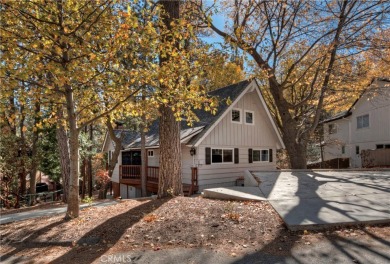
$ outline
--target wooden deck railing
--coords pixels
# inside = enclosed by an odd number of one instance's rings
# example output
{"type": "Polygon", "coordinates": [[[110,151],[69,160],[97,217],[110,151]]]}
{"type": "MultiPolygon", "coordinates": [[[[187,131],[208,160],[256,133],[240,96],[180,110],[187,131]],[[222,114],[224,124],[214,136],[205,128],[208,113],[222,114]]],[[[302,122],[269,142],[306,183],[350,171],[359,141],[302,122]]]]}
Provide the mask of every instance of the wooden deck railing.
{"type": "MultiPolygon", "coordinates": [[[[120,171],[119,169],[121,179],[141,179],[141,165],[120,165],[120,171]]],[[[148,166],[146,171],[147,181],[156,182],[158,182],[159,167],[153,166],[148,166]]]]}
{"type": "MultiPolygon", "coordinates": [[[[141,184],[141,165],[120,165],[119,172],[120,180],[124,180],[125,184],[133,184],[137,185],[137,186],[141,184]]],[[[159,178],[159,167],[155,166],[147,166],[146,174],[147,184],[153,189],[157,188],[159,178]]],[[[191,184],[183,184],[183,190],[189,194],[187,195],[191,195],[198,191],[198,172],[196,166],[191,169],[191,184]]]]}
{"type": "Polygon", "coordinates": [[[123,179],[141,179],[141,166],[139,165],[120,165],[120,178],[123,179]]]}
{"type": "Polygon", "coordinates": [[[147,169],[147,181],[151,182],[155,182],[158,183],[159,171],[159,167],[152,166],[148,166],[147,169]]]}

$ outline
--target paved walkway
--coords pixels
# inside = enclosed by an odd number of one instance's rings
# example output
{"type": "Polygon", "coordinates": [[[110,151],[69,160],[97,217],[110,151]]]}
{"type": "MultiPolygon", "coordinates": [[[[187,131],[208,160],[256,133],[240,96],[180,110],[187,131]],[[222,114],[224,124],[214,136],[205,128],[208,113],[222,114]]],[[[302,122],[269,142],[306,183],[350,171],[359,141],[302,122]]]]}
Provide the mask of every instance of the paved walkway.
{"type": "Polygon", "coordinates": [[[378,171],[352,171],[348,170],[342,171],[298,171],[260,172],[252,173],[261,179],[260,190],[283,219],[289,229],[294,230],[313,229],[331,225],[353,224],[360,223],[390,223],[390,170],[378,171]]]}
{"type": "MultiPolygon", "coordinates": [[[[55,215],[58,214],[65,213],[67,209],[66,205],[55,208],[42,209],[38,209],[29,211],[3,215],[0,216],[0,225],[16,221],[20,221],[33,218],[37,218],[45,216],[55,215]]],[[[114,201],[110,201],[98,202],[92,203],[92,206],[98,207],[112,205],[116,204],[118,202],[113,200],[114,201]]],[[[79,209],[85,208],[91,206],[88,204],[81,204],[79,209]]]]}

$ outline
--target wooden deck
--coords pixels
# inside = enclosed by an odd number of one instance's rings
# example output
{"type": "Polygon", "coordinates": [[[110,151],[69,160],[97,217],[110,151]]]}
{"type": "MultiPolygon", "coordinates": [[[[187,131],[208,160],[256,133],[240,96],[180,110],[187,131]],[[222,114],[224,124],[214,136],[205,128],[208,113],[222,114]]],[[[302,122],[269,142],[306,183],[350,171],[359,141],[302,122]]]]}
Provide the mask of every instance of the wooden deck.
{"type": "MultiPolygon", "coordinates": [[[[120,183],[133,186],[137,188],[141,188],[141,165],[120,165],[119,169],[120,177],[120,183]]],[[[146,185],[147,191],[154,193],[158,193],[158,183],[159,167],[151,166],[147,166],[146,175],[147,180],[146,185]]],[[[191,184],[183,184],[183,191],[185,196],[190,196],[198,191],[198,179],[197,168],[191,168],[192,179],[191,184]]]]}

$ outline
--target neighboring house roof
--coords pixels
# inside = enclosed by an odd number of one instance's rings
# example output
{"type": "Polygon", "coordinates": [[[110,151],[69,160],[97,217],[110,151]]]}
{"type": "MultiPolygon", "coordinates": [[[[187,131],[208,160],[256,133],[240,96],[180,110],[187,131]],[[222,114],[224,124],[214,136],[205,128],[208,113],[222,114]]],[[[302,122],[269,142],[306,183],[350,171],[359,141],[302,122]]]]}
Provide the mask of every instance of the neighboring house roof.
{"type": "MultiPolygon", "coordinates": [[[[249,79],[209,92],[209,95],[217,97],[219,102],[217,110],[215,115],[208,111],[201,109],[195,109],[194,112],[200,121],[194,122],[192,126],[188,126],[188,122],[184,121],[181,122],[181,131],[180,135],[181,143],[192,146],[197,146],[202,140],[223,117],[239,98],[244,94],[243,92],[250,88],[250,84],[253,83],[257,84],[254,79],[249,79]],[[228,98],[232,103],[228,105],[228,98]]],[[[158,119],[153,122],[149,128],[149,130],[146,134],[146,147],[149,148],[159,147],[159,122],[158,119]]],[[[121,146],[125,149],[129,149],[140,148],[140,134],[141,133],[127,130],[120,130],[126,134],[125,139],[121,146]]],[[[284,145],[279,132],[276,127],[274,122],[262,97],[260,91],[256,88],[259,96],[266,110],[276,134],[282,146],[284,147],[284,145]]]]}
{"type": "Polygon", "coordinates": [[[326,123],[338,120],[350,116],[352,113],[352,111],[357,103],[362,97],[369,89],[368,89],[373,83],[375,81],[389,82],[390,84],[390,78],[382,77],[376,77],[378,78],[373,78],[369,86],[365,89],[364,90],[355,101],[348,110],[340,112],[329,118],[327,118],[321,121],[320,123],[326,123]]]}
{"type": "Polygon", "coordinates": [[[350,110],[346,110],[336,114],[333,116],[329,118],[323,120],[319,123],[326,123],[337,120],[344,118],[350,115],[351,115],[351,111],[350,110]]]}

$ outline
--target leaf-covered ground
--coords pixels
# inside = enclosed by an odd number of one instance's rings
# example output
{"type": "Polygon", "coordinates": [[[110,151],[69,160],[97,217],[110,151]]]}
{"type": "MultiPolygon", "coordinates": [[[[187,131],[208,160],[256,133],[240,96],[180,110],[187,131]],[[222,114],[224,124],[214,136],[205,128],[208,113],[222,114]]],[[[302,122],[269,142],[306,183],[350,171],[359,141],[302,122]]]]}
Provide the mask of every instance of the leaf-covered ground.
{"type": "Polygon", "coordinates": [[[92,207],[82,210],[79,218],[68,221],[63,221],[63,215],[29,220],[2,225],[0,233],[2,246],[0,252],[3,261],[10,257],[19,261],[31,263],[43,263],[47,262],[62,263],[90,263],[97,260],[104,254],[119,252],[146,250],[162,251],[169,248],[191,248],[200,247],[218,251],[222,251],[232,256],[236,256],[261,250],[266,253],[287,255],[293,247],[306,247],[323,239],[331,239],[337,237],[348,237],[365,238],[374,235],[380,238],[388,238],[390,234],[390,227],[386,226],[335,229],[324,232],[290,232],[286,230],[280,218],[268,202],[234,202],[204,199],[200,197],[194,198],[177,197],[172,199],[137,201],[132,200],[122,201],[116,205],[103,207],[92,207]]]}

